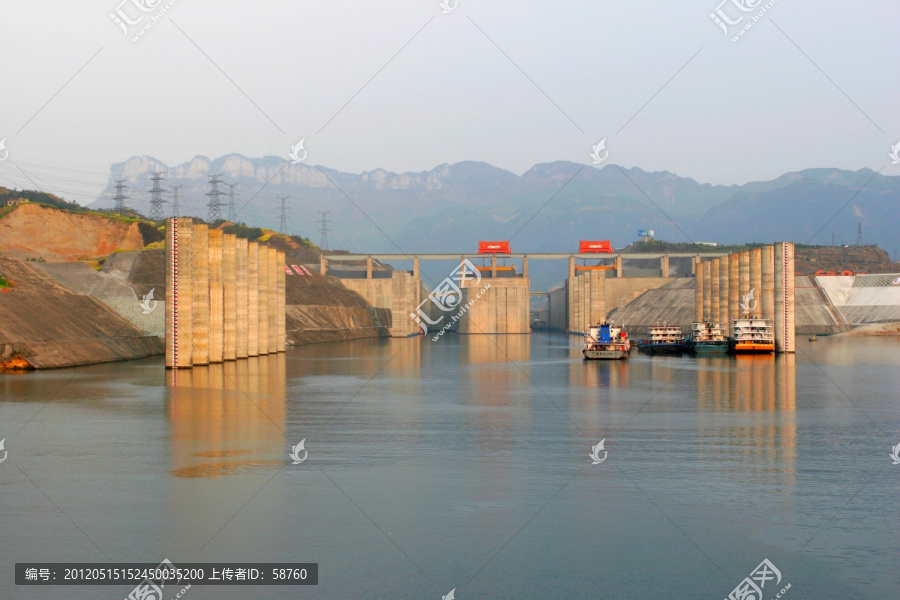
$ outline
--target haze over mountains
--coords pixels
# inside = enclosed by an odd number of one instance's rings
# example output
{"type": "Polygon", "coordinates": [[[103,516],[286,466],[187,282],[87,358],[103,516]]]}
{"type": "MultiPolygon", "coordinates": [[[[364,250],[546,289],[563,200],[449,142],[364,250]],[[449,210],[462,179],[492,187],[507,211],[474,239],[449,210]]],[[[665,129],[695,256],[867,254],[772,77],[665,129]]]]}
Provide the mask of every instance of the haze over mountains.
{"type": "Polygon", "coordinates": [[[237,221],[278,229],[280,196],[288,196],[288,233],[304,235],[318,242],[317,211],[330,211],[330,246],[360,252],[475,252],[478,240],[511,240],[514,252],[574,251],[580,239],[610,239],[617,248],[635,241],[639,229],[654,229],[658,238],[676,242],[698,241],[732,244],[784,240],[831,245],[833,231],[838,244],[855,244],[858,223],[862,223],[864,244],[879,244],[891,254],[900,237],[895,224],[900,220],[900,177],[878,175],[870,170],[808,169],[771,180],[730,186],[704,184],[667,172],[651,172],[608,164],[598,168],[564,161],[536,165],[520,176],[485,163],[467,162],[438,166],[430,171],[400,174],[379,170],[355,174],[304,164],[295,165],[280,157],[249,158],[234,153],[212,160],[199,156],[187,163],[171,167],[145,155],[111,166],[110,185],[93,207],[112,207],[113,180],[125,179],[130,186],[128,206],[147,212],[151,172],[164,172],[167,189],[179,184],[182,214],[207,217],[208,174],[221,173],[223,182],[238,183],[237,221]]]}

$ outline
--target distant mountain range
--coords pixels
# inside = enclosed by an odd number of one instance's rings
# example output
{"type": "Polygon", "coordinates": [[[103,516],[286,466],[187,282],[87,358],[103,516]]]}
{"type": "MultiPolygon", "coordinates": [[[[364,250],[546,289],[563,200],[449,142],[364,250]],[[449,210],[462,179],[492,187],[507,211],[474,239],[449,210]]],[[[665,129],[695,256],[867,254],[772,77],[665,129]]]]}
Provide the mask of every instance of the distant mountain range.
{"type": "Polygon", "coordinates": [[[654,229],[657,237],[675,242],[697,241],[735,244],[781,240],[830,245],[833,231],[838,244],[855,244],[858,224],[862,223],[863,243],[880,245],[892,254],[900,238],[900,177],[878,175],[870,170],[808,169],[767,181],[728,186],[705,184],[664,171],[650,172],[608,164],[600,168],[562,161],[536,165],[521,176],[485,163],[467,162],[440,165],[430,171],[398,174],[380,170],[354,174],[303,164],[294,165],[280,157],[248,158],[234,153],[214,160],[200,157],[172,168],[146,155],[112,165],[109,188],[91,205],[100,208],[113,206],[114,180],[125,179],[130,185],[128,205],[147,213],[151,173],[164,172],[167,188],[178,184],[182,213],[207,218],[208,174],[221,174],[224,182],[237,183],[237,219],[251,225],[279,229],[280,196],[291,196],[287,203],[288,232],[319,240],[316,211],[328,211],[330,247],[360,252],[473,252],[479,240],[511,240],[513,251],[573,251],[581,239],[610,239],[615,247],[624,247],[637,238],[639,229],[654,229]]]}

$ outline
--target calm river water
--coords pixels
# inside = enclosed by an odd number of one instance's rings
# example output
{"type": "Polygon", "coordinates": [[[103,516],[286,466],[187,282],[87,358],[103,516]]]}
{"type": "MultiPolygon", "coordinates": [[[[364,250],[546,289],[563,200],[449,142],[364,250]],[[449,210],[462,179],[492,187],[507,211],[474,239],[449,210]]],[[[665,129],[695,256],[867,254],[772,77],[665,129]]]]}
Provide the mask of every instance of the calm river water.
{"type": "Polygon", "coordinates": [[[550,335],[359,341],[294,348],[282,355],[181,372],[175,385],[159,359],[19,375],[0,374],[0,434],[9,456],[0,468],[0,599],[124,599],[132,587],[15,587],[13,563],[29,561],[130,562],[319,562],[318,587],[193,587],[182,596],[188,600],[267,598],[438,600],[455,588],[455,599],[724,599],[767,558],[782,577],[764,582],[763,599],[770,600],[789,583],[784,599],[894,598],[900,586],[900,469],[889,456],[900,435],[900,339],[836,338],[801,343],[797,356],[722,358],[650,357],[635,352],[627,362],[582,362],[579,339],[550,335]],[[304,438],[308,459],[295,466],[287,454],[304,438]],[[591,448],[603,439],[607,460],[592,465],[591,448]]]}

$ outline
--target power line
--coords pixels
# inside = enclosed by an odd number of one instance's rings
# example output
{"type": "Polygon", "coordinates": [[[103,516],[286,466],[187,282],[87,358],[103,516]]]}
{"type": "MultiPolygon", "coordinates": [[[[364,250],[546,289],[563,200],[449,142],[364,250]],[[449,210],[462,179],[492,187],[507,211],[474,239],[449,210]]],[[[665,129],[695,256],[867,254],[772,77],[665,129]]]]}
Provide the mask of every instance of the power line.
{"type": "Polygon", "coordinates": [[[209,182],[211,189],[205,195],[209,196],[207,222],[211,224],[221,219],[221,204],[218,197],[224,193],[218,189],[218,184],[224,183],[218,179],[222,175],[216,174],[211,174],[209,182]]]}
{"type": "Polygon", "coordinates": [[[317,222],[319,223],[320,243],[320,248],[327,250],[329,249],[328,232],[328,223],[330,222],[327,217],[331,211],[318,211],[321,215],[321,219],[317,222]]]}
{"type": "Polygon", "coordinates": [[[290,198],[290,196],[281,197],[277,196],[281,201],[280,214],[280,233],[287,234],[287,227],[286,204],[286,200],[290,198]]]}
{"type": "Polygon", "coordinates": [[[150,221],[156,221],[164,219],[163,204],[168,202],[162,199],[162,194],[169,191],[160,187],[159,183],[164,179],[161,172],[155,172],[150,179],[153,183],[153,187],[149,191],[151,194],[149,216],[150,221]]]}
{"type": "Polygon", "coordinates": [[[172,187],[174,191],[172,217],[181,217],[178,191],[183,185],[173,186],[172,187]]]}
{"type": "Polygon", "coordinates": [[[114,210],[118,212],[122,212],[126,211],[125,200],[129,198],[128,196],[124,195],[124,191],[127,186],[123,185],[126,180],[115,180],[116,195],[112,198],[115,202],[114,210]]]}

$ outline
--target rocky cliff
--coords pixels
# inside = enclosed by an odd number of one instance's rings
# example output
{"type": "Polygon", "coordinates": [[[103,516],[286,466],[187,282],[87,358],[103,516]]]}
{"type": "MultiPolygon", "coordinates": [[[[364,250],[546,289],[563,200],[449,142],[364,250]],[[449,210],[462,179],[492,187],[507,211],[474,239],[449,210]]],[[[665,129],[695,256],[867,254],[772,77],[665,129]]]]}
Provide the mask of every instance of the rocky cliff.
{"type": "Polygon", "coordinates": [[[102,215],[90,212],[76,212],[59,209],[39,204],[25,203],[6,210],[0,219],[0,249],[9,254],[25,258],[41,258],[49,262],[64,262],[102,257],[119,250],[139,250],[149,243],[162,239],[162,234],[148,222],[102,215]]]}

